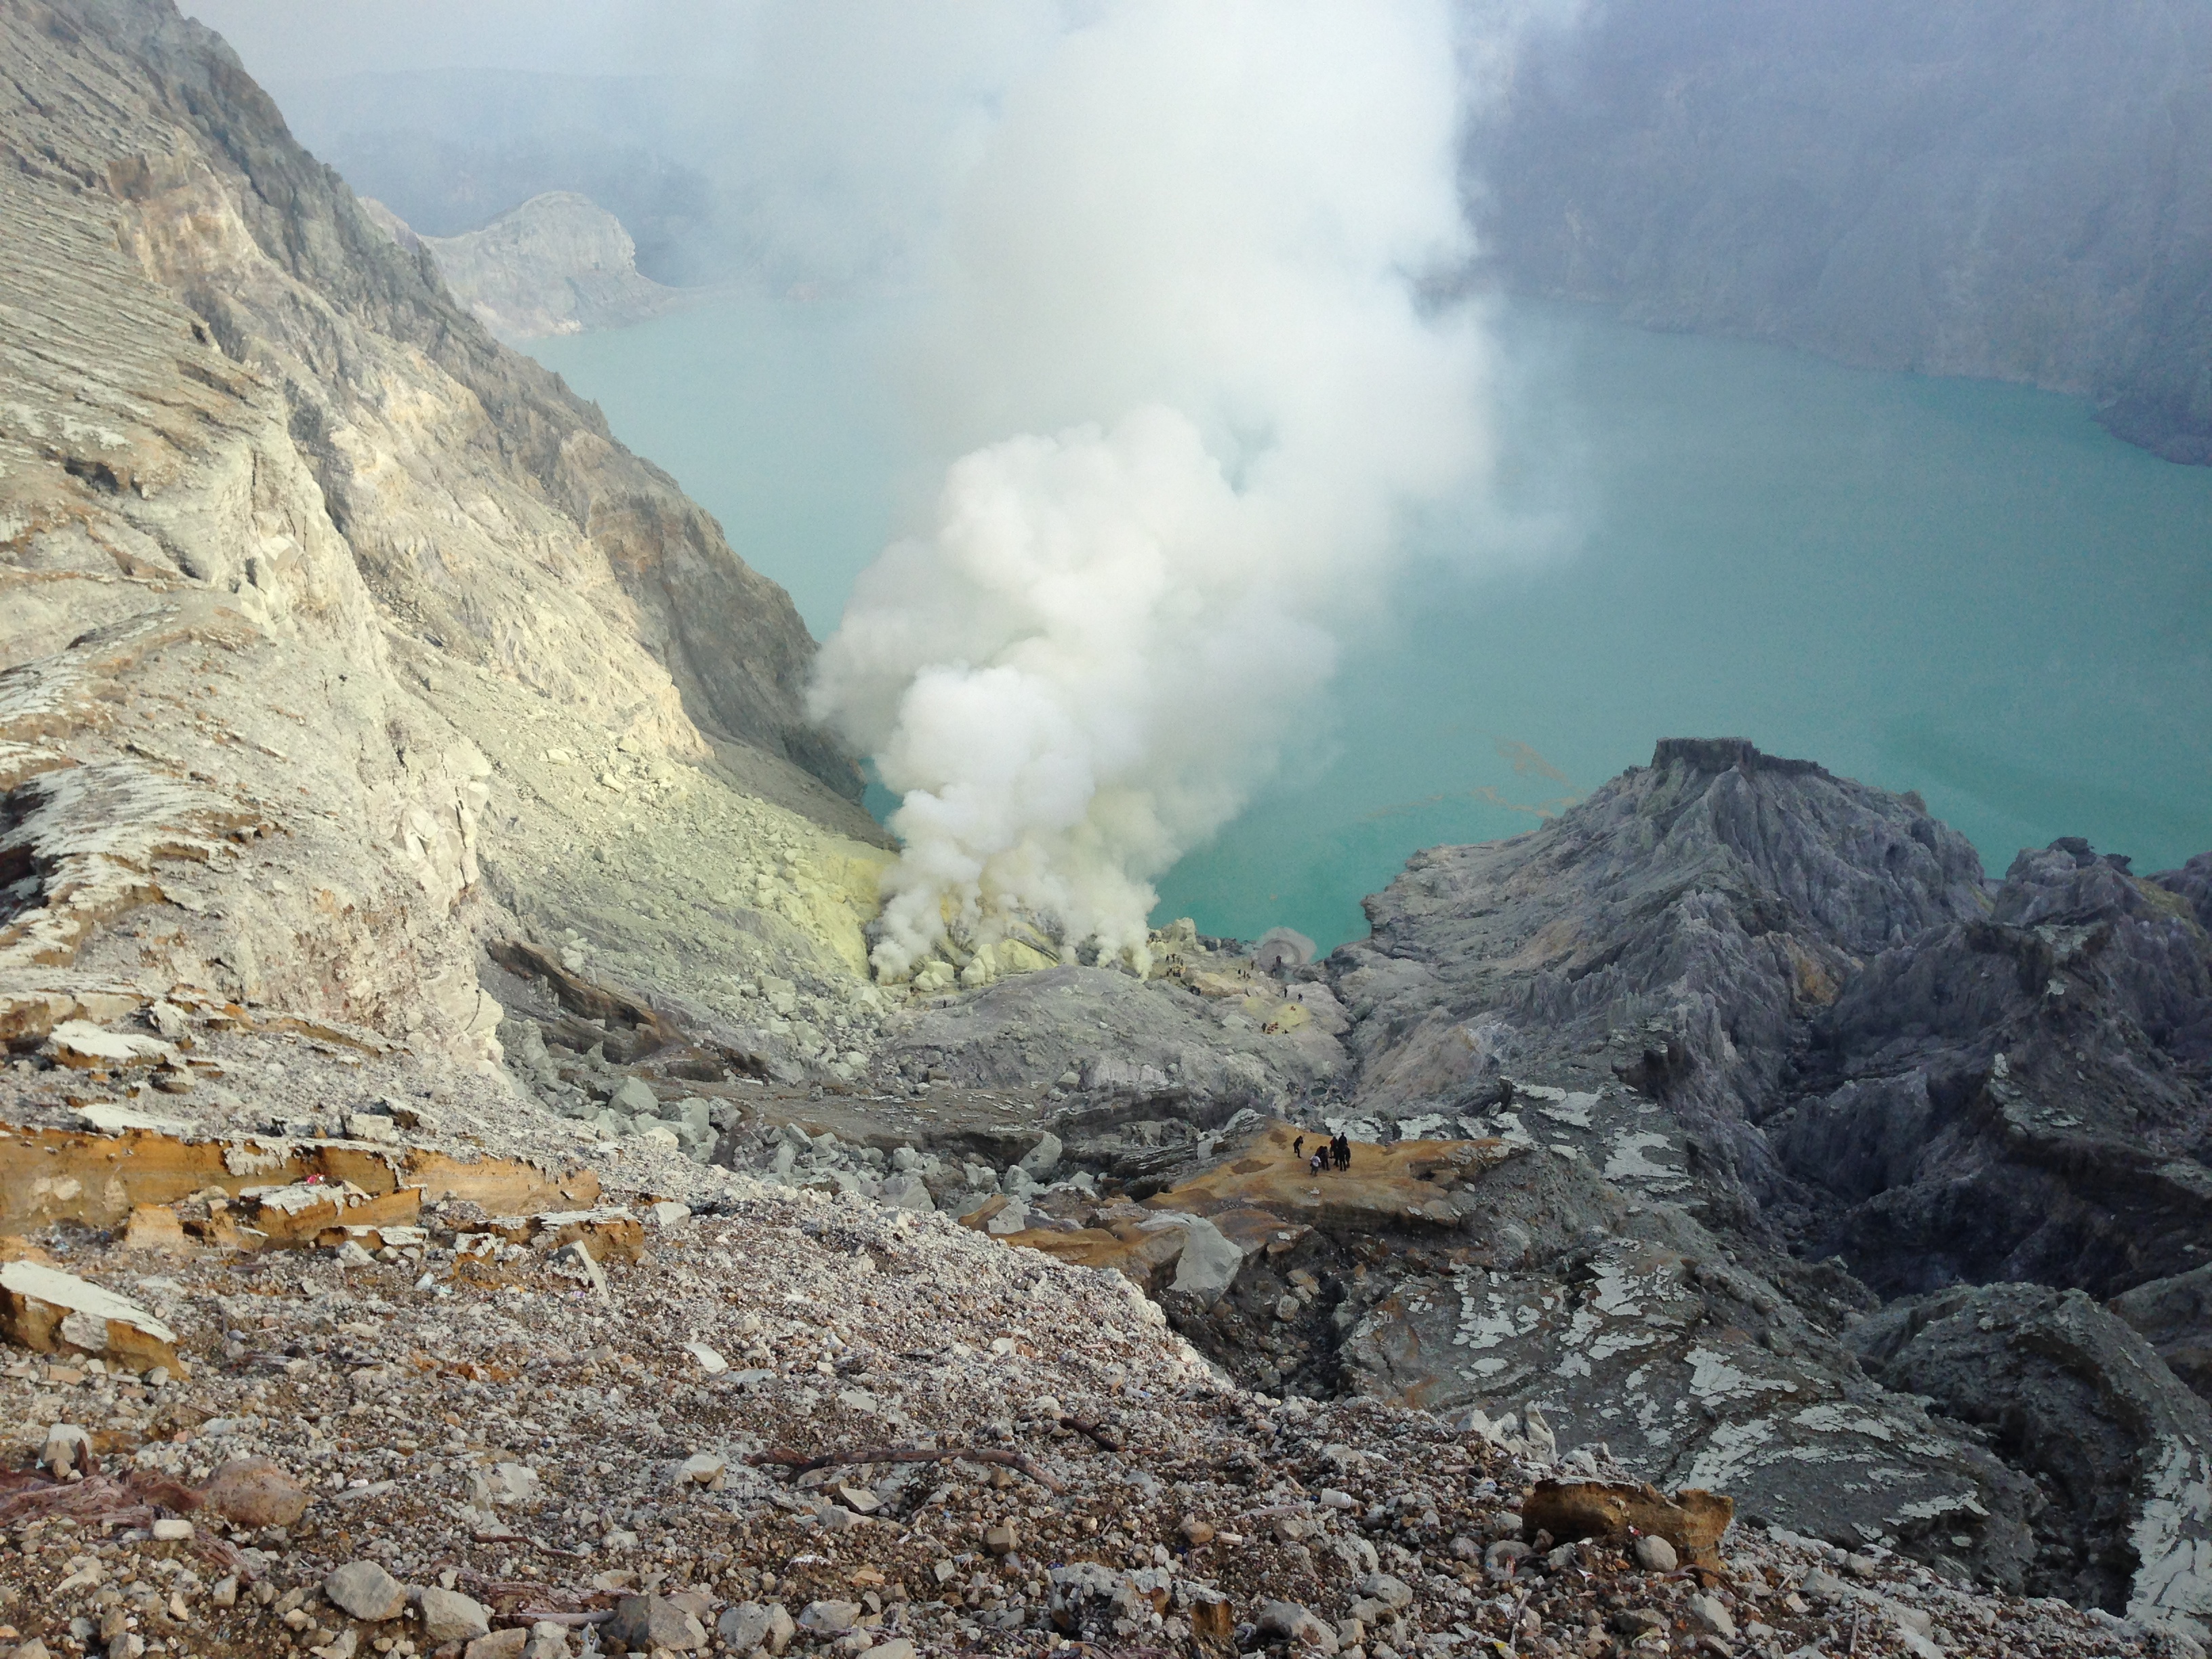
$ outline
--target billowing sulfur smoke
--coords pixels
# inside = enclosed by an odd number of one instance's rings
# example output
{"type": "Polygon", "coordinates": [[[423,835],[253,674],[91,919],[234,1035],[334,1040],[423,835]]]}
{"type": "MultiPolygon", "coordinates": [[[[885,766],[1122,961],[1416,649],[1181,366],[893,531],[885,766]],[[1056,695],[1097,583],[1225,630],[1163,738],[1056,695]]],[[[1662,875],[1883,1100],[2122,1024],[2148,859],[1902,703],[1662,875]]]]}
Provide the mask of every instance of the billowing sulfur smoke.
{"type": "Polygon", "coordinates": [[[891,879],[877,969],[899,978],[952,929],[975,945],[1026,915],[1065,941],[1141,963],[1154,878],[1232,816],[1268,773],[1334,658],[1333,632],[1375,600],[1407,506],[1461,489],[1484,461],[1480,333],[1465,313],[1425,315],[1414,284],[1466,256],[1453,171],[1459,94],[1448,6],[1436,0],[1117,0],[1067,33],[1011,94],[952,210],[945,320],[932,356],[932,413],[963,457],[950,466],[927,532],[893,545],[863,578],[817,670],[814,709],[875,758],[883,782],[904,798],[891,823],[905,848],[891,879]]]}

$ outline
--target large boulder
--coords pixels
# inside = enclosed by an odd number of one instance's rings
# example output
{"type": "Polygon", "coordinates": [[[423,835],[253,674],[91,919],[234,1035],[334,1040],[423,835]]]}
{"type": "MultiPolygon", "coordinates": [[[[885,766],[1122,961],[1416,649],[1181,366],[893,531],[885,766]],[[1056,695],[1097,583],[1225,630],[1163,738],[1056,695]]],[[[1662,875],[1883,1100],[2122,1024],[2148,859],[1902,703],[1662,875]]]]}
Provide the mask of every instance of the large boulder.
{"type": "Polygon", "coordinates": [[[1200,1307],[1210,1307],[1230,1290],[1243,1264],[1246,1252],[1211,1221],[1198,1216],[1175,1216],[1172,1223],[1183,1230],[1184,1241],[1169,1294],[1174,1298],[1186,1300],[1200,1307]]]}

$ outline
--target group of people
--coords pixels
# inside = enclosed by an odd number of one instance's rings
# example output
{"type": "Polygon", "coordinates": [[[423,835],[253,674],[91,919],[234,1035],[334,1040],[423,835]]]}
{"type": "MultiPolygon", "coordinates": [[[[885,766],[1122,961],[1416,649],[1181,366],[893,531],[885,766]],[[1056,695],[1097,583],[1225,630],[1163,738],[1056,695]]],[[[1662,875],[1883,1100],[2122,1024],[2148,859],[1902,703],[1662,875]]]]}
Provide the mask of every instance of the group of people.
{"type": "MultiPolygon", "coordinates": [[[[1310,1170],[1316,1174],[1331,1168],[1340,1170],[1348,1169],[1350,1161],[1350,1144],[1348,1137],[1340,1133],[1316,1146],[1308,1161],[1310,1170]]],[[[1294,1139],[1294,1155],[1304,1156],[1304,1137],[1301,1135],[1294,1139]]]]}

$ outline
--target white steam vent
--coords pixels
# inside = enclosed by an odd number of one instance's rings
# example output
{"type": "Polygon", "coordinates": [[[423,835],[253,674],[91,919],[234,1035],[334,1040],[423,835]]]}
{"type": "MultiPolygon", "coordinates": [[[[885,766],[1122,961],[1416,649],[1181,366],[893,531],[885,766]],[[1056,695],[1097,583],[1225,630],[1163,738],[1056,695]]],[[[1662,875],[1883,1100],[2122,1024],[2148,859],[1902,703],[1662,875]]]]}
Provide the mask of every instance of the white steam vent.
{"type": "Polygon", "coordinates": [[[1464,489],[1485,459],[1482,334],[1464,307],[1428,314],[1415,289],[1468,255],[1454,173],[1461,95],[1449,9],[1440,0],[1120,0],[1071,31],[1012,91],[953,205],[945,311],[930,353],[929,414],[956,450],[928,533],[894,544],[866,574],[817,666],[813,710],[867,753],[904,802],[890,823],[902,840],[875,965],[888,978],[905,976],[952,926],[972,945],[995,939],[1015,917],[1140,963],[1155,878],[1240,810],[1333,665],[1334,632],[1377,599],[1407,506],[1464,489]]]}

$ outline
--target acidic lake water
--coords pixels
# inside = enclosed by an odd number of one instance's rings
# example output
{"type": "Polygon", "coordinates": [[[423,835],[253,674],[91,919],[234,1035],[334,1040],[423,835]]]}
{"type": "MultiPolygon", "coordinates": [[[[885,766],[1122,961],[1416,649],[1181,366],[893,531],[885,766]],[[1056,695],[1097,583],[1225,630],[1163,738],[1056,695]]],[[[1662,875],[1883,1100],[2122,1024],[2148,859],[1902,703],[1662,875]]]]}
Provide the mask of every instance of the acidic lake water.
{"type": "MultiPolygon", "coordinates": [[[[1204,931],[1249,938],[1285,923],[1330,946],[1365,933],[1361,905],[1419,848],[1516,835],[1650,754],[1659,737],[1733,735],[1893,790],[1916,789],[2001,872],[2018,849],[2076,834],[2153,872],[2212,848],[2212,471],[2168,465],[2106,435],[2079,402],[2011,386],[1856,371],[1777,347],[1637,331],[1579,308],[1516,303],[1500,313],[1499,466],[1486,495],[1409,526],[1402,574],[1356,636],[1270,789],[1163,878],[1157,918],[1192,915],[1204,931]]],[[[834,629],[853,577],[933,492],[940,465],[902,434],[886,377],[899,322],[891,313],[741,300],[707,305],[629,329],[536,343],[534,354],[604,407],[617,437],[663,466],[718,518],[742,556],[787,586],[817,636],[834,629]]]]}

